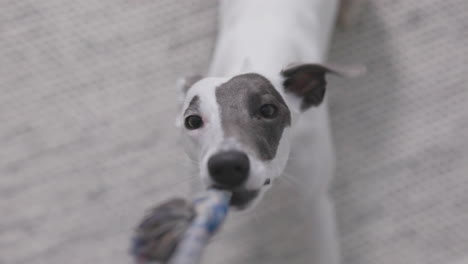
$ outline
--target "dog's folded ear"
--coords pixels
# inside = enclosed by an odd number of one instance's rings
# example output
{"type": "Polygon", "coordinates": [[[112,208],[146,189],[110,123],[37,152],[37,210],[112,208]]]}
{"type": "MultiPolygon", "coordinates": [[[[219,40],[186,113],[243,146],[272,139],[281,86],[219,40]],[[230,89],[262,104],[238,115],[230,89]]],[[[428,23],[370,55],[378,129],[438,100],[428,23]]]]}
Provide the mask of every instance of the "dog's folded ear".
{"type": "Polygon", "coordinates": [[[291,93],[301,98],[300,110],[304,111],[313,106],[317,106],[321,104],[325,94],[326,83],[325,74],[330,73],[346,77],[354,77],[362,75],[365,71],[365,68],[359,66],[351,67],[342,67],[318,64],[293,64],[282,70],[281,74],[284,79],[283,86],[286,93],[291,93]]]}
{"type": "Polygon", "coordinates": [[[179,79],[177,83],[177,86],[180,94],[185,95],[192,85],[199,81],[199,80],[203,78],[203,76],[198,74],[193,74],[195,75],[190,75],[179,79]]]}
{"type": "Polygon", "coordinates": [[[179,78],[176,85],[178,90],[178,102],[180,106],[183,103],[185,96],[190,88],[197,82],[203,78],[203,76],[201,75],[190,75],[188,76],[183,78],[179,78]]]}

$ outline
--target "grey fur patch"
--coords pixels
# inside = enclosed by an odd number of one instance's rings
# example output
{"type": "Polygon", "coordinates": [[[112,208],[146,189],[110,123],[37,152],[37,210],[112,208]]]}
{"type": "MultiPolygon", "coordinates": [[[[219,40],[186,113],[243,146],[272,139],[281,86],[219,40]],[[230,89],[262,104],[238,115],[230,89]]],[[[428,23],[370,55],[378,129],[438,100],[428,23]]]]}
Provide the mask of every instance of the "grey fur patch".
{"type": "Polygon", "coordinates": [[[216,88],[216,99],[220,109],[221,122],[224,132],[227,137],[233,137],[252,149],[258,156],[261,160],[269,160],[274,159],[284,128],[291,125],[291,115],[290,111],[282,97],[268,80],[259,74],[249,73],[236,76],[220,86],[216,88]],[[260,115],[260,107],[265,104],[271,104],[277,107],[277,115],[273,118],[265,118],[260,115]]]}
{"type": "Polygon", "coordinates": [[[200,101],[199,97],[198,96],[194,96],[190,102],[187,108],[184,113],[184,116],[187,116],[191,114],[195,114],[199,113],[200,101]]]}

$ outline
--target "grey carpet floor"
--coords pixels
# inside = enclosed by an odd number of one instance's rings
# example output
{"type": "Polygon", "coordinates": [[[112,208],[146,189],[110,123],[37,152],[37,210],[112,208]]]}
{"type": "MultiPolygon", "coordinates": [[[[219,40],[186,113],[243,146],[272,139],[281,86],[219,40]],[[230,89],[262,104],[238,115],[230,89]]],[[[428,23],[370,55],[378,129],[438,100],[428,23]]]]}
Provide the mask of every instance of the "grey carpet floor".
{"type": "MultiPolygon", "coordinates": [[[[0,9],[0,264],[38,263],[131,263],[127,253],[129,238],[133,227],[144,211],[153,204],[176,194],[186,195],[195,180],[177,142],[174,118],[176,111],[174,83],[178,76],[207,69],[215,40],[217,6],[215,0],[100,0],[63,1],[1,0],[0,9]]],[[[368,76],[354,80],[332,79],[330,83],[330,106],[339,167],[332,194],[336,199],[343,256],[346,264],[389,263],[428,264],[432,263],[457,264],[468,263],[468,4],[465,0],[385,1],[369,1],[354,28],[336,33],[330,52],[330,62],[363,63],[370,68],[368,76]]],[[[300,263],[301,248],[279,230],[275,222],[267,226],[257,223],[256,230],[272,236],[261,248],[247,247],[245,241],[255,240],[255,233],[244,227],[250,217],[234,216],[221,237],[211,248],[207,263],[261,263],[262,259],[275,259],[271,263],[300,263]]],[[[288,199],[268,197],[277,204],[260,212],[260,217],[288,212],[288,199]]],[[[301,229],[287,231],[294,237],[301,229]]],[[[285,190],[295,187],[282,185],[285,190]]]]}

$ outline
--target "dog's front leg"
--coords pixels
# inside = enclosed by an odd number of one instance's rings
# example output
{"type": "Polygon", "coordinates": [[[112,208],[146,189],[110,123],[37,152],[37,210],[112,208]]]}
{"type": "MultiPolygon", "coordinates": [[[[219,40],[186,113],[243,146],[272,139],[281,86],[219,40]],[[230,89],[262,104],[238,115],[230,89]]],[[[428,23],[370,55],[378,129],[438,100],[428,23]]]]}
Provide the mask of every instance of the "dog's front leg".
{"type": "Polygon", "coordinates": [[[307,233],[308,243],[306,257],[309,261],[308,263],[321,264],[339,264],[340,260],[339,243],[336,230],[334,207],[328,195],[322,195],[324,196],[313,201],[309,201],[309,205],[303,208],[306,210],[304,218],[307,224],[305,226],[307,233]]]}
{"type": "Polygon", "coordinates": [[[322,105],[314,109],[304,112],[295,127],[295,134],[293,140],[293,145],[285,176],[293,178],[295,183],[295,187],[300,194],[299,199],[300,207],[303,208],[302,213],[304,229],[307,233],[306,238],[308,242],[306,255],[307,263],[322,264],[340,264],[340,249],[336,225],[335,210],[332,200],[329,193],[330,184],[333,178],[335,157],[333,149],[332,138],[329,126],[327,101],[325,99],[322,105]]]}
{"type": "Polygon", "coordinates": [[[309,175],[289,175],[289,176],[299,180],[301,186],[297,187],[300,193],[298,204],[303,209],[301,213],[304,227],[306,246],[305,258],[308,260],[304,263],[325,264],[337,264],[341,263],[340,259],[340,246],[336,224],[335,208],[332,200],[326,189],[313,194],[313,184],[317,184],[321,180],[314,179],[310,173],[309,175]],[[308,181],[307,176],[310,176],[308,181]]]}

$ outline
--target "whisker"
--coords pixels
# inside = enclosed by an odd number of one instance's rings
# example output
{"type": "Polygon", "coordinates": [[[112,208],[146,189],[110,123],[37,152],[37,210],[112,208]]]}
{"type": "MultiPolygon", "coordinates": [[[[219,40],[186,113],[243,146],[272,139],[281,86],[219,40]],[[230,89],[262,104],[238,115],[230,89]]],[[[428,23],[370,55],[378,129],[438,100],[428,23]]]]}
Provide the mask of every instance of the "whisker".
{"type": "Polygon", "coordinates": [[[291,186],[295,187],[297,186],[295,182],[291,181],[291,179],[290,178],[283,175],[283,176],[278,178],[279,182],[286,183],[291,186]]]}
{"type": "Polygon", "coordinates": [[[189,169],[194,167],[194,164],[189,163],[185,162],[182,162],[177,164],[186,168],[190,168],[189,169]]]}
{"type": "Polygon", "coordinates": [[[184,161],[188,161],[192,163],[193,164],[198,165],[201,163],[199,161],[191,159],[191,158],[186,156],[185,158],[186,160],[184,161]]]}
{"type": "Polygon", "coordinates": [[[184,178],[181,180],[171,184],[176,185],[188,182],[197,181],[195,180],[200,180],[200,176],[199,178],[197,175],[194,175],[184,178]]]}
{"type": "MultiPolygon", "coordinates": [[[[304,157],[296,156],[292,156],[287,154],[284,156],[287,156],[286,159],[287,161],[294,160],[298,160],[304,157]]],[[[283,156],[280,156],[281,160],[282,158],[286,158],[283,156]]]]}
{"type": "Polygon", "coordinates": [[[283,173],[283,175],[282,175],[284,179],[288,180],[288,181],[296,186],[299,186],[300,184],[295,177],[287,173],[283,173]]]}

